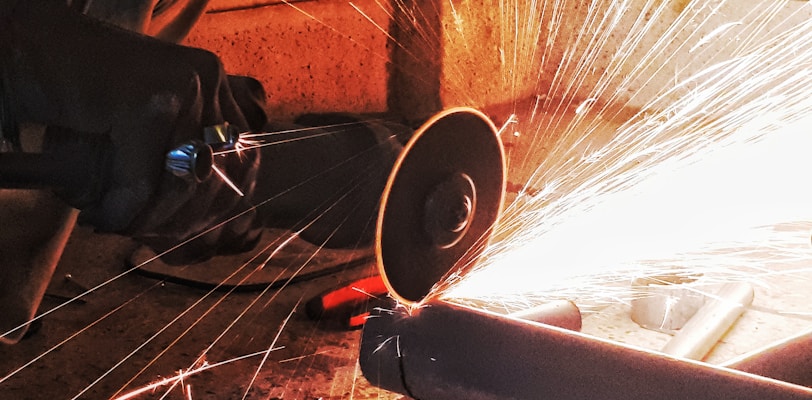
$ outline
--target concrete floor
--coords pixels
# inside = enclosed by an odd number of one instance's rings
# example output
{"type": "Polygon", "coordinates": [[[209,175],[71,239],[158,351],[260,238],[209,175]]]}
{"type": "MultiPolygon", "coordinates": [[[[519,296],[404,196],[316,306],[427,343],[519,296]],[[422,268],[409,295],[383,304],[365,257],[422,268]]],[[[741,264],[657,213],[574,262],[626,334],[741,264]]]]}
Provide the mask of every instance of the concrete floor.
{"type": "Polygon", "coordinates": [[[126,270],[127,260],[136,244],[122,237],[98,234],[80,227],[72,237],[41,309],[45,313],[40,330],[17,345],[0,347],[0,398],[17,399],[110,398],[174,375],[193,366],[197,358],[205,352],[205,362],[214,364],[253,354],[245,359],[224,364],[183,379],[183,383],[190,386],[192,395],[188,398],[179,387],[163,386],[136,398],[161,398],[168,390],[170,399],[216,399],[239,398],[247,393],[248,399],[397,399],[401,396],[370,387],[358,370],[356,361],[360,332],[338,330],[330,321],[313,321],[305,315],[303,303],[313,296],[343,281],[369,273],[372,266],[367,264],[321,278],[276,290],[233,293],[215,292],[160,281],[131,272],[121,275],[126,270]],[[66,274],[89,288],[115,278],[91,293],[66,304],[62,296],[70,298],[82,293],[81,288],[65,279],[66,274]],[[266,352],[273,345],[274,351],[266,352]]]}

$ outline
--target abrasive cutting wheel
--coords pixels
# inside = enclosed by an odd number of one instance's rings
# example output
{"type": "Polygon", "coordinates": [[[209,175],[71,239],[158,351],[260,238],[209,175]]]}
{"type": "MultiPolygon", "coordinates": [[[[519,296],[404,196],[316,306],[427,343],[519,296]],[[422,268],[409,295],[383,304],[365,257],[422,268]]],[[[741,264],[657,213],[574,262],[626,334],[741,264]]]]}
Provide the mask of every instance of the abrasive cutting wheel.
{"type": "Polygon", "coordinates": [[[473,266],[487,243],[502,206],[505,181],[504,151],[493,123],[482,112],[469,108],[454,108],[437,114],[417,130],[405,147],[395,164],[383,193],[377,227],[375,249],[379,271],[391,295],[398,300],[409,305],[419,304],[431,294],[434,286],[452,274],[464,272],[473,266]]]}

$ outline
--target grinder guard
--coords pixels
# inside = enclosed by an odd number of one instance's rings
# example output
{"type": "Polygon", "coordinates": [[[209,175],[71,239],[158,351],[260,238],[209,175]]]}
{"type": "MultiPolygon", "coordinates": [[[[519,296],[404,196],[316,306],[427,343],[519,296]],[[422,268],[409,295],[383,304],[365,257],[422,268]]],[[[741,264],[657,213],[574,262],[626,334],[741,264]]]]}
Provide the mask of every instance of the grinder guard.
{"type": "Polygon", "coordinates": [[[494,125],[487,116],[472,108],[453,108],[436,115],[415,132],[396,162],[383,193],[378,221],[375,249],[379,270],[392,296],[405,304],[416,304],[426,300],[435,285],[451,274],[472,267],[487,242],[502,205],[505,182],[504,152],[494,125]]]}

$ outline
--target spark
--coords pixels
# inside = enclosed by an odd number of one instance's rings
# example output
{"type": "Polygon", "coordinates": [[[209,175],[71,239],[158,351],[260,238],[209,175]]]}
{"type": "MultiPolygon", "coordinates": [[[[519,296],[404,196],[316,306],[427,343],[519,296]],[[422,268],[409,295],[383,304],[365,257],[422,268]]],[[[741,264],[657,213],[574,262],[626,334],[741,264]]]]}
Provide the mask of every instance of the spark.
{"type": "Polygon", "coordinates": [[[350,396],[351,394],[350,400],[353,400],[356,388],[356,386],[358,382],[358,378],[360,375],[360,363],[355,363],[353,378],[352,383],[350,390],[350,396]]]}
{"type": "Polygon", "coordinates": [[[731,23],[724,24],[718,27],[703,37],[690,49],[689,48],[689,53],[693,53],[697,49],[701,47],[706,44],[725,31],[733,27],[733,26],[742,25],[742,22],[729,22],[731,23]]]}
{"type": "Polygon", "coordinates": [[[236,193],[241,197],[245,196],[244,194],[225,173],[224,171],[223,171],[215,165],[212,165],[212,171],[216,173],[223,181],[225,183],[236,193]]]}
{"type": "MultiPolygon", "coordinates": [[[[182,316],[191,311],[194,307],[216,291],[220,285],[216,285],[204,296],[166,325],[112,368],[87,387],[86,391],[103,377],[111,372],[132,356],[145,345],[154,339],[162,332],[178,321],[182,316]]],[[[287,246],[305,230],[318,221],[319,217],[326,214],[330,209],[339,203],[341,199],[337,199],[320,214],[312,218],[297,232],[293,232],[272,251],[265,261],[256,268],[255,272],[260,269],[283,249],[287,246]]],[[[220,339],[226,335],[247,312],[255,304],[271,289],[273,285],[267,285],[252,301],[249,305],[242,310],[209,346],[201,355],[202,358],[220,339]]],[[[309,265],[318,254],[317,249],[295,270],[265,303],[265,307],[269,306],[285,288],[289,286],[305,267],[309,265]]],[[[168,346],[154,358],[153,362],[163,355],[168,349],[174,345],[206,316],[227,298],[223,297],[216,302],[182,333],[168,346]]],[[[235,270],[230,276],[234,276],[270,247],[275,244],[271,243],[266,248],[244,263],[242,267],[235,270]]],[[[238,286],[234,286],[229,292],[230,295],[238,286]]],[[[250,274],[242,279],[249,279],[250,274]]],[[[137,373],[132,379],[136,377],[141,373],[137,373]]],[[[229,281],[227,277],[223,282],[229,281]]],[[[283,270],[278,278],[282,276],[283,270]]],[[[196,362],[201,361],[200,357],[196,362]]]]}
{"type": "Polygon", "coordinates": [[[400,340],[400,336],[396,335],[388,338],[382,342],[373,350],[373,354],[378,352],[386,346],[392,342],[394,342],[396,347],[396,353],[398,358],[402,358],[400,340]]]}
{"type": "MultiPolygon", "coordinates": [[[[239,137],[237,141],[232,150],[238,154],[240,160],[244,160],[246,155],[246,150],[253,148],[260,147],[262,143],[261,141],[248,138],[239,137]]],[[[217,153],[220,154],[226,154],[224,153],[217,153]]]]}
{"type": "Polygon", "coordinates": [[[605,283],[630,281],[636,276],[661,273],[686,268],[719,279],[755,279],[780,272],[759,270],[765,262],[801,260],[810,256],[809,239],[812,193],[803,183],[803,175],[810,169],[807,153],[812,146],[812,138],[804,130],[805,120],[783,132],[776,132],[757,142],[747,142],[705,154],[701,161],[674,171],[670,163],[660,163],[660,171],[631,188],[611,194],[599,193],[595,197],[571,198],[559,215],[545,213],[545,209],[523,208],[516,217],[538,227],[532,232],[525,231],[505,243],[496,243],[485,256],[481,273],[471,275],[452,290],[448,297],[480,297],[489,293],[569,295],[590,290],[606,293],[605,283]],[[788,222],[797,224],[794,229],[778,230],[771,226],[788,222]],[[753,162],[770,154],[779,156],[764,163],[753,162]]]}
{"type": "MultiPolygon", "coordinates": [[[[529,206],[508,210],[507,221],[521,224],[522,228],[513,238],[494,244],[486,253],[480,271],[456,283],[448,297],[477,298],[497,293],[530,295],[547,293],[552,296],[597,290],[599,295],[610,290],[597,283],[624,282],[642,274],[657,274],[683,268],[701,272],[722,281],[729,279],[755,279],[773,273],[761,270],[763,262],[802,259],[810,255],[808,222],[812,220],[812,192],[804,183],[804,175],[812,166],[807,160],[812,141],[805,128],[812,120],[806,119],[762,137],[745,135],[739,142],[735,136],[722,145],[709,144],[709,149],[680,149],[658,163],[630,169],[625,173],[634,176],[645,175],[645,179],[634,179],[634,186],[622,181],[615,185],[597,178],[556,200],[541,198],[529,199],[529,206]],[[789,231],[776,230],[773,226],[784,223],[801,224],[789,231]],[[767,252],[759,256],[756,251],[767,252]]],[[[620,159],[636,159],[652,155],[647,153],[620,159]]]]}
{"type": "Polygon", "coordinates": [[[343,37],[343,38],[364,49],[371,52],[375,56],[385,60],[388,58],[388,55],[379,54],[365,44],[354,39],[349,35],[339,30],[336,26],[327,23],[293,3],[297,1],[285,0],[281,0],[281,3],[285,4],[307,17],[307,18],[316,22],[328,29],[343,37]]]}
{"type": "Polygon", "coordinates": [[[310,354],[303,355],[282,360],[279,361],[280,364],[294,361],[298,361],[307,358],[324,354],[327,354],[332,352],[332,350],[323,350],[325,351],[321,351],[310,354]]]}
{"type": "Polygon", "coordinates": [[[370,293],[364,289],[353,286],[351,289],[364,295],[370,298],[379,299],[379,297],[370,293]]]}
{"type": "Polygon", "coordinates": [[[240,134],[238,143],[239,147],[217,151],[212,154],[217,155],[222,155],[232,153],[240,153],[246,150],[282,144],[326,136],[334,135],[336,132],[335,128],[350,127],[362,125],[369,122],[377,122],[376,118],[367,121],[351,122],[334,124],[315,127],[305,127],[268,132],[245,132],[240,134]]]}
{"type": "MultiPolygon", "coordinates": [[[[257,266],[251,273],[247,274],[222,297],[217,300],[202,313],[195,321],[188,325],[184,331],[176,336],[169,344],[165,345],[159,353],[126,383],[122,387],[119,392],[123,390],[156,361],[165,354],[178,343],[181,339],[189,333],[227,299],[229,295],[233,294],[237,287],[246,281],[255,273],[261,269],[269,262],[270,258],[289,243],[290,237],[277,246],[276,241],[272,242],[259,251],[239,267],[237,268],[219,284],[213,288],[196,302],[188,307],[184,313],[190,311],[198,305],[203,300],[213,295],[223,284],[239,274],[245,268],[256,260],[259,256],[272,247],[276,246],[269,257],[257,266]]],[[[194,364],[188,368],[192,369],[196,365],[203,363],[206,355],[243,317],[252,306],[270,289],[270,284],[250,302],[230,323],[217,337],[212,340],[210,344],[193,363],[194,364]]],[[[167,329],[180,318],[182,314],[175,319],[168,323],[163,329],[167,329]]],[[[279,277],[285,272],[281,271],[279,277]]],[[[146,340],[151,342],[152,338],[146,340]]]]}
{"type": "Polygon", "coordinates": [[[114,400],[126,400],[131,399],[146,393],[151,392],[160,387],[171,385],[184,379],[202,372],[228,364],[247,359],[259,356],[264,356],[270,352],[284,349],[284,347],[277,347],[248,354],[211,364],[206,362],[198,367],[180,372],[175,376],[162,379],[158,381],[122,395],[114,398],[114,400]]]}
{"type": "Polygon", "coordinates": [[[464,34],[463,30],[464,22],[461,16],[457,11],[454,5],[453,1],[449,1],[448,4],[450,8],[454,23],[457,31],[461,36],[465,42],[464,34]]]}
{"type": "Polygon", "coordinates": [[[395,38],[391,36],[387,29],[385,29],[373,19],[368,14],[364,12],[356,5],[352,2],[348,2],[350,6],[361,15],[370,23],[374,26],[380,31],[388,38],[394,42],[398,42],[395,38]]]}
{"type": "Polygon", "coordinates": [[[299,305],[298,301],[295,306],[291,310],[287,317],[283,321],[277,333],[269,347],[268,351],[264,354],[262,359],[254,374],[248,384],[245,392],[242,398],[244,400],[246,399],[258,376],[262,368],[265,364],[270,353],[273,349],[279,339],[284,328],[287,324],[295,312],[296,309],[299,305]]]}
{"type": "Polygon", "coordinates": [[[575,113],[580,115],[584,113],[593,103],[597,101],[597,99],[595,98],[589,98],[584,101],[576,108],[575,113]]]}
{"type": "Polygon", "coordinates": [[[518,123],[518,120],[516,114],[511,114],[501,128],[499,128],[496,135],[501,137],[508,127],[508,126],[513,125],[518,123]]]}
{"type": "MultiPolygon", "coordinates": [[[[591,296],[626,302],[633,294],[621,284],[640,274],[677,271],[683,268],[703,272],[720,283],[732,279],[762,279],[782,272],[769,270],[764,263],[798,260],[809,256],[807,223],[812,217],[807,211],[812,195],[805,187],[803,173],[812,167],[804,162],[812,145],[799,121],[812,110],[812,91],[808,84],[812,62],[812,25],[807,20],[783,32],[764,37],[759,17],[750,25],[758,27],[751,36],[742,38],[732,57],[707,66],[669,88],[664,88],[607,139],[598,139],[606,119],[615,117],[616,98],[611,96],[601,109],[588,110],[622,65],[615,63],[567,123],[562,106],[544,105],[551,119],[546,128],[562,131],[548,158],[542,160],[527,181],[526,187],[551,187],[543,193],[520,192],[517,199],[506,208],[494,232],[494,240],[472,274],[465,265],[434,288],[446,298],[502,298],[520,302],[535,297],[591,296]],[[790,223],[800,226],[792,232],[776,231],[772,226],[790,223]]],[[[571,49],[565,52],[559,71],[584,71],[582,66],[595,61],[587,50],[576,63],[571,49]]],[[[646,72],[657,49],[667,43],[668,35],[663,36],[630,75],[646,72]]],[[[616,28],[616,21],[588,13],[585,26],[616,28]]],[[[728,45],[714,40],[723,32],[742,22],[724,24],[701,39],[702,44],[728,45]]],[[[619,49],[636,47],[640,38],[630,33],[619,49]]],[[[669,29],[676,29],[693,20],[678,19],[669,29]]],[[[624,49],[616,60],[625,62],[628,53],[624,49]]],[[[710,14],[718,15],[722,3],[717,3],[710,14]]],[[[586,87],[585,82],[567,84],[574,88],[586,87]]],[[[641,21],[641,32],[652,28],[641,21]]],[[[603,39],[595,39],[597,47],[604,47],[603,39]]],[[[764,12],[771,16],[780,5],[764,12]]],[[[620,85],[632,84],[626,77],[620,85]]]]}
{"type": "Polygon", "coordinates": [[[134,302],[149,291],[148,289],[132,297],[125,302],[109,311],[103,316],[79,330],[73,333],[58,343],[7,374],[0,379],[0,384],[1,384],[18,373],[28,368],[48,355],[54,352],[80,335],[84,333],[92,328],[107,317],[114,314],[126,306],[134,302]]]}
{"type": "MultiPolygon", "coordinates": [[[[128,354],[106,371],[88,385],[73,398],[78,399],[89,390],[116,369],[122,366],[124,363],[157,338],[174,324],[181,320],[181,318],[190,313],[196,306],[200,304],[216,291],[212,289],[204,296],[196,300],[194,304],[188,307],[172,319],[172,320],[146,339],[128,354]]],[[[173,344],[180,340],[181,336],[177,337],[173,344]]],[[[186,332],[188,332],[191,328],[190,326],[186,332]]]]}

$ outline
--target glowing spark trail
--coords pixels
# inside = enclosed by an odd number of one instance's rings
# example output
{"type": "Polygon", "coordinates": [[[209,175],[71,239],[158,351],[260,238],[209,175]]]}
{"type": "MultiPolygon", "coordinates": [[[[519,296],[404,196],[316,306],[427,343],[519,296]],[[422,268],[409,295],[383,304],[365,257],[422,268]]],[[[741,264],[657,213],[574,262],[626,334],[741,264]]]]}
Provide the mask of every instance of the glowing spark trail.
{"type": "Polygon", "coordinates": [[[212,165],[212,170],[236,193],[241,197],[245,196],[244,194],[236,185],[221,169],[214,165],[212,165]]]}
{"type": "MultiPolygon", "coordinates": [[[[251,273],[245,275],[240,281],[238,285],[234,285],[227,293],[213,304],[207,308],[205,312],[193,322],[189,324],[183,332],[179,334],[168,344],[148,363],[125,384],[118,392],[122,391],[156,361],[166,353],[205,318],[208,316],[228,298],[228,295],[233,294],[237,287],[246,281],[256,272],[264,267],[270,260],[275,255],[290,242],[296,235],[291,235],[278,246],[275,241],[269,244],[241,266],[233,271],[223,282],[224,282],[237,275],[263,253],[275,245],[277,246],[270,254],[266,260],[258,265],[251,273]]],[[[200,356],[195,360],[194,364],[200,364],[204,362],[205,356],[233,327],[247,312],[271,287],[267,287],[246,307],[237,316],[233,318],[231,322],[217,337],[212,340],[210,345],[202,351],[200,356]]],[[[220,287],[219,283],[205,295],[200,298],[202,300],[214,294],[220,287]]],[[[187,308],[187,311],[191,311],[198,303],[195,303],[187,308]]],[[[174,320],[164,327],[165,330],[170,327],[174,320]]],[[[193,365],[189,369],[195,368],[193,365]]]]}
{"type": "MultiPolygon", "coordinates": [[[[625,191],[601,196],[600,202],[585,204],[564,211],[557,226],[547,228],[536,237],[521,237],[522,242],[506,243],[485,261],[492,266],[462,281],[449,296],[478,297],[494,294],[544,294],[559,295],[589,290],[590,283],[610,282],[614,273],[628,282],[636,275],[664,273],[683,270],[698,271],[718,279],[743,277],[756,279],[771,272],[757,270],[765,258],[746,251],[748,247],[760,246],[772,260],[812,257],[808,242],[809,228],[778,232],[772,226],[779,223],[812,221],[812,188],[798,183],[812,166],[807,153],[812,147],[812,137],[805,132],[808,120],[756,142],[743,143],[710,153],[695,164],[675,170],[667,163],[652,177],[625,191]],[[756,162],[768,154],[781,155],[778,159],[756,162]]],[[[544,225],[544,209],[536,215],[526,215],[544,225]]]]}
{"type": "MultiPolygon", "coordinates": [[[[807,161],[812,141],[806,131],[812,106],[812,25],[808,19],[779,34],[753,40],[758,33],[745,37],[729,59],[707,67],[672,87],[664,90],[606,139],[599,138],[603,118],[614,116],[607,106],[592,114],[579,107],[548,157],[534,171],[526,187],[546,188],[533,197],[524,192],[507,208],[494,236],[499,238],[487,251],[479,271],[461,280],[457,274],[438,286],[438,292],[451,287],[448,297],[479,298],[494,296],[521,302],[537,297],[595,296],[600,297],[628,296],[607,288],[605,283],[627,281],[637,275],[673,272],[683,267],[719,279],[756,279],[773,273],[758,266],[766,260],[790,260],[809,257],[808,228],[787,232],[774,229],[775,224],[802,224],[812,220],[812,191],[803,182],[811,166],[807,161]],[[770,252],[754,263],[754,251],[770,252]]],[[[714,37],[742,23],[726,23],[699,41],[708,47],[714,37]]],[[[552,130],[563,121],[561,108],[554,108],[552,130]]],[[[592,95],[584,104],[602,96],[592,95]]]]}
{"type": "Polygon", "coordinates": [[[740,22],[732,22],[720,26],[712,31],[701,39],[698,43],[693,46],[689,51],[689,53],[693,53],[697,49],[709,42],[718,35],[734,26],[743,24],[740,22]]]}
{"type": "Polygon", "coordinates": [[[317,127],[305,127],[281,130],[270,132],[245,132],[240,134],[238,146],[232,149],[221,150],[213,153],[215,155],[220,155],[232,153],[238,153],[245,150],[264,147],[321,137],[326,136],[334,135],[336,131],[332,128],[350,127],[362,125],[368,122],[378,122],[375,118],[361,122],[351,122],[319,126],[317,127]]]}
{"type": "Polygon", "coordinates": [[[274,348],[281,334],[283,329],[287,324],[290,319],[293,315],[295,311],[299,304],[297,303],[285,319],[269,347],[269,349],[263,357],[259,365],[256,369],[256,371],[252,377],[242,398],[242,400],[246,399],[263,366],[264,366],[270,353],[274,348]]]}
{"type": "Polygon", "coordinates": [[[198,368],[182,371],[175,376],[163,379],[159,381],[120,396],[115,398],[115,400],[127,400],[152,391],[160,387],[170,385],[183,380],[183,379],[196,374],[234,362],[254,357],[267,355],[269,352],[283,349],[285,347],[277,347],[266,350],[245,355],[211,364],[205,363],[198,368]]]}

